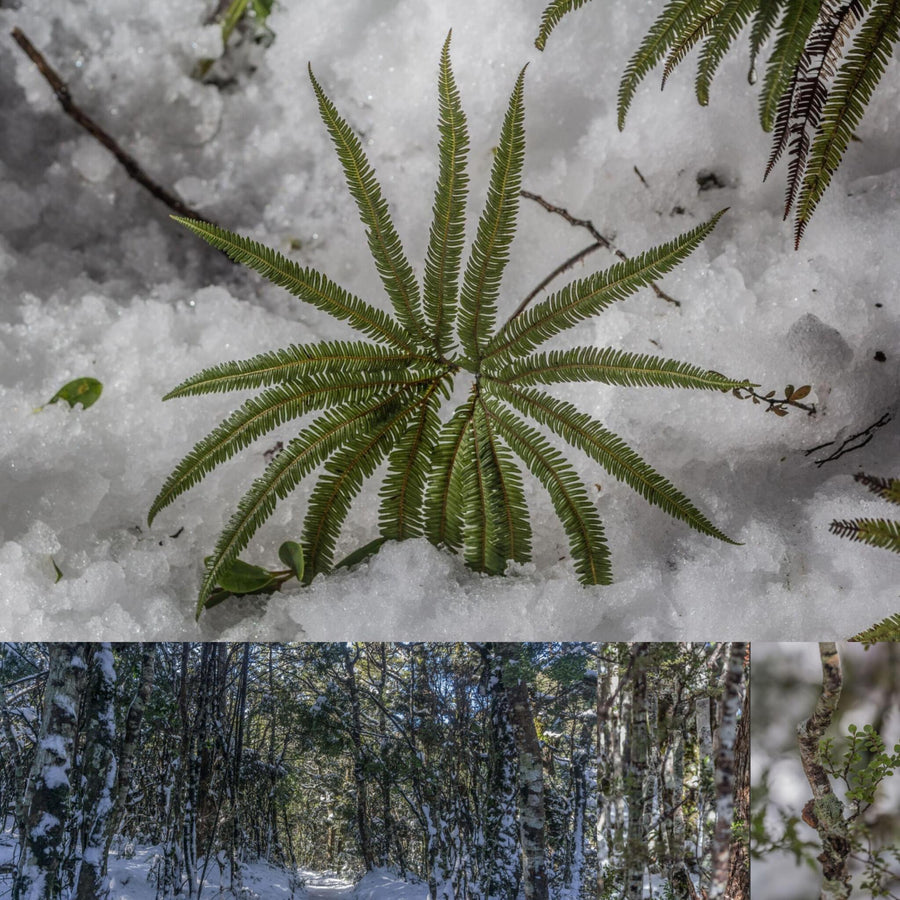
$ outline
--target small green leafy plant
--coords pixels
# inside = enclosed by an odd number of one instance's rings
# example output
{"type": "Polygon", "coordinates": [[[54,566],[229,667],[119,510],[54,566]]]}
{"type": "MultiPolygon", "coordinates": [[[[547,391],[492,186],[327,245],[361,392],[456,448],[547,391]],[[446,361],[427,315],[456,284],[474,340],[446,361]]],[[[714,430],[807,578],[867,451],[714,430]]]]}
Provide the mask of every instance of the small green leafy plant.
{"type": "MultiPolygon", "coordinates": [[[[693,48],[700,45],[695,90],[699,104],[707,106],[712,80],[725,55],[742,30],[750,23],[750,82],[756,82],[756,62],[770,36],[776,36],[765,67],[758,114],[764,131],[773,131],[773,144],[765,174],[766,178],[786,150],[789,160],[784,218],[795,208],[795,245],[799,245],[806,228],[862,118],[900,36],[900,2],[896,0],[668,0],[627,65],[620,84],[618,98],[618,123],[621,130],[640,81],[664,60],[662,85],[693,48]]],[[[544,11],[536,46],[542,50],[550,34],[565,14],[584,5],[587,0],[553,0],[544,11]]]]}
{"type": "Polygon", "coordinates": [[[548,491],[568,536],[576,570],[585,585],[610,582],[609,549],[596,507],[565,456],[525,416],[575,446],[657,506],[702,532],[729,541],[690,501],[616,436],[571,404],[544,393],[537,386],[574,382],[599,382],[627,386],[651,385],[728,391],[751,384],[685,363],[594,346],[537,353],[547,341],[662,276],[688,255],[714,227],[721,213],[672,241],[562,288],[531,308],[520,308],[497,328],[499,289],[514,235],[524,157],[524,68],[514,86],[500,134],[486,201],[467,262],[463,268],[468,130],[450,64],[448,35],[439,66],[439,173],[421,289],[403,249],[375,175],[357,138],[309,71],[321,116],[331,136],[367,234],[369,248],[394,311],[393,317],[350,293],[319,272],[298,265],[253,241],[201,221],[178,220],[227,255],[368,336],[371,341],[333,341],[295,346],[206,369],[177,386],[166,398],[264,387],[193,448],[168,479],[151,507],[150,518],[253,440],[288,420],[323,411],[275,456],[238,505],[208,561],[196,608],[198,615],[233,568],[238,555],[272,511],[314,468],[325,467],[310,496],[301,541],[305,582],[332,568],[334,548],[353,498],[384,459],[388,468],[380,491],[379,538],[344,561],[348,565],[387,541],[424,536],[437,545],[463,551],[467,564],[480,572],[502,574],[510,561],[526,562],[531,556],[531,532],[518,457],[548,491]],[[468,398],[443,422],[440,413],[457,376],[471,380],[468,398]]]}

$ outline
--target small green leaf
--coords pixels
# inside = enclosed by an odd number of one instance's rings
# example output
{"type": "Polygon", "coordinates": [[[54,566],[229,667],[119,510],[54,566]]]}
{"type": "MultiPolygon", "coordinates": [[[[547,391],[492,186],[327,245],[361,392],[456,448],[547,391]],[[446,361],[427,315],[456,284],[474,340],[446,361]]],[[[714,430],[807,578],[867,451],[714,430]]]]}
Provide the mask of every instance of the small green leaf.
{"type": "Polygon", "coordinates": [[[302,580],[304,572],[304,553],[301,545],[293,541],[285,541],[280,546],[278,552],[279,559],[293,572],[298,579],[302,580]]]}
{"type": "Polygon", "coordinates": [[[88,377],[82,377],[69,382],[65,385],[48,401],[47,405],[53,404],[64,399],[72,408],[78,402],[86,409],[94,404],[99,398],[102,392],[102,384],[98,380],[88,377]]]}
{"type": "Polygon", "coordinates": [[[351,568],[375,554],[388,539],[382,536],[366,544],[354,551],[334,566],[334,569],[347,568],[351,568]]]}
{"type": "Polygon", "coordinates": [[[55,570],[56,576],[54,583],[58,583],[63,577],[63,573],[62,572],[56,563],[51,556],[51,562],[55,570]]]}
{"type": "Polygon", "coordinates": [[[217,581],[220,588],[227,593],[240,595],[258,593],[273,585],[275,579],[269,571],[259,566],[252,565],[238,558],[227,570],[220,572],[217,581]]]}

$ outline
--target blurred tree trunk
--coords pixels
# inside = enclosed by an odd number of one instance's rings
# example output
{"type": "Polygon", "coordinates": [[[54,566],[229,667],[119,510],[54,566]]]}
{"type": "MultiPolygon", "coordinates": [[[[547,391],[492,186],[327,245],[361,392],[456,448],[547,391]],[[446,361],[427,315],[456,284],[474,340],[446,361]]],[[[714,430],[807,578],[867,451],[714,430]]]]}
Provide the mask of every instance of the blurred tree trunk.
{"type": "Polygon", "coordinates": [[[732,840],[731,832],[734,815],[735,749],[737,726],[737,715],[740,705],[746,643],[733,641],[725,674],[724,688],[720,704],[719,727],[717,733],[717,750],[715,760],[716,807],[717,815],[712,850],[712,873],[709,892],[709,900],[717,900],[725,895],[730,870],[729,859],[732,840]]]}
{"type": "Polygon", "coordinates": [[[750,727],[751,723],[750,682],[748,677],[735,746],[734,821],[738,827],[732,837],[730,868],[726,893],[728,900],[750,900],[749,826],[750,822],[750,727]]]}

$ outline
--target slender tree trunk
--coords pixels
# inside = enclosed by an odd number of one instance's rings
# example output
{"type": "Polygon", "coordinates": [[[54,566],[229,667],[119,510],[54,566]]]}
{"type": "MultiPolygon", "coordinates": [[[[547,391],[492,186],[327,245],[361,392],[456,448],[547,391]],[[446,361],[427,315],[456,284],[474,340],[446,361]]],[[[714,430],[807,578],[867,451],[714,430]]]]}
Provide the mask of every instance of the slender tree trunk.
{"type": "Polygon", "coordinates": [[[109,881],[105,873],[105,856],[113,809],[113,789],[117,768],[116,750],[115,703],[116,675],[111,645],[103,642],[91,655],[89,678],[89,693],[85,713],[87,730],[82,762],[84,787],[81,799],[82,831],[82,856],[73,893],[75,900],[105,900],[109,895],[109,881]]]}
{"type": "Polygon", "coordinates": [[[485,897],[515,900],[521,880],[521,865],[516,817],[516,771],[517,749],[510,708],[510,698],[503,686],[503,660],[490,651],[482,650],[487,672],[486,676],[491,718],[488,809],[486,815],[485,877],[483,887],[485,897]]]}
{"type": "Polygon", "coordinates": [[[114,806],[106,839],[103,857],[104,873],[107,869],[109,854],[115,832],[122,826],[128,792],[130,787],[132,768],[143,716],[144,710],[152,692],[155,672],[156,646],[152,643],[142,643],[141,664],[138,688],[127,713],[123,740],[119,756],[116,785],[114,795],[114,806]]]}
{"type": "Polygon", "coordinates": [[[733,642],[726,670],[723,694],[720,705],[719,727],[715,765],[715,777],[717,801],[716,808],[717,813],[712,852],[712,875],[708,900],[718,900],[724,896],[728,881],[731,843],[731,832],[734,810],[734,780],[735,744],[737,728],[737,714],[740,706],[744,659],[747,645],[743,642],[733,642]]]}
{"type": "Polygon", "coordinates": [[[356,792],[356,820],[361,854],[366,871],[371,871],[375,866],[372,846],[367,799],[367,787],[364,769],[360,696],[356,677],[355,668],[358,657],[358,650],[353,656],[346,645],[341,645],[346,676],[345,682],[350,699],[351,712],[350,729],[354,751],[353,776],[356,792]]]}
{"type": "Polygon", "coordinates": [[[750,822],[750,730],[751,718],[750,688],[751,682],[748,677],[735,746],[735,775],[734,794],[735,800],[734,821],[738,827],[732,836],[730,869],[726,894],[728,900],[750,900],[749,826],[750,822]]]}
{"type": "MultiPolygon", "coordinates": [[[[527,683],[513,676],[514,684],[507,685],[510,701],[510,711],[518,752],[518,763],[520,835],[523,863],[523,883],[525,900],[549,900],[549,891],[545,843],[545,816],[543,767],[539,741],[532,712],[527,683]]],[[[508,670],[504,674],[504,680],[510,677],[508,670]]]]}
{"type": "Polygon", "coordinates": [[[822,865],[823,881],[820,896],[821,900],[845,900],[850,896],[851,886],[847,865],[851,847],[842,803],[834,793],[820,754],[820,741],[831,722],[840,700],[843,680],[840,656],[835,642],[819,643],[823,679],[823,687],[812,715],[798,726],[801,761],[813,794],[804,811],[804,819],[818,830],[823,850],[818,858],[822,865]]]}
{"type": "Polygon", "coordinates": [[[69,851],[67,835],[74,754],[78,723],[78,709],[84,685],[88,644],[61,642],[49,644],[49,673],[44,695],[43,711],[38,744],[30,773],[24,819],[24,830],[20,837],[22,846],[17,874],[13,884],[12,900],[58,900],[66,886],[62,882],[62,868],[69,851]]]}
{"type": "Polygon", "coordinates": [[[626,762],[626,782],[628,814],[626,854],[626,896],[631,900],[642,900],[643,894],[644,872],[647,860],[645,802],[645,779],[647,768],[649,741],[647,715],[647,688],[646,669],[648,646],[640,643],[631,646],[633,666],[631,725],[626,762]]]}

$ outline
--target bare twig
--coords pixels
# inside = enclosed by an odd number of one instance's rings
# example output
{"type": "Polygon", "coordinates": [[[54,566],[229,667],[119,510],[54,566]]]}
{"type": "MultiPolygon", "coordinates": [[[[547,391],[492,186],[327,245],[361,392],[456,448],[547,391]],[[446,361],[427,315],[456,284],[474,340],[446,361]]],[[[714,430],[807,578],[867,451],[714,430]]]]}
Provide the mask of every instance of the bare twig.
{"type": "MultiPolygon", "coordinates": [[[[828,456],[814,461],[816,465],[820,467],[826,463],[837,459],[844,455],[864,447],[872,438],[876,430],[888,424],[892,419],[891,413],[884,413],[881,418],[865,429],[844,439],[834,452],[828,456]]],[[[805,455],[808,456],[827,447],[834,445],[836,441],[831,441],[816,446],[805,451],[805,455]]]]}
{"type": "MultiPolygon", "coordinates": [[[[585,228],[594,240],[594,244],[574,256],[559,267],[538,286],[529,295],[513,315],[513,319],[519,315],[533,298],[554,278],[595,249],[602,247],[612,252],[620,259],[624,261],[628,261],[628,256],[599,232],[591,221],[574,217],[564,208],[551,204],[539,195],[523,189],[520,195],[537,203],[549,212],[559,215],[572,226],[585,228]]],[[[682,305],[679,301],[669,295],[660,288],[657,283],[651,281],[650,286],[658,297],[677,306],[682,305]]]]}
{"type": "Polygon", "coordinates": [[[72,99],[68,87],[60,77],[22,31],[16,27],[10,34],[32,61],[53,90],[64,112],[114,155],[132,179],[136,181],[180,216],[210,222],[208,218],[184,203],[173,193],[160,185],[148,176],[135,159],[129,154],[103,129],[77,106],[72,99]]]}

